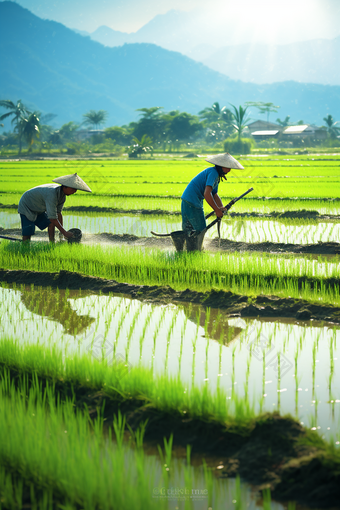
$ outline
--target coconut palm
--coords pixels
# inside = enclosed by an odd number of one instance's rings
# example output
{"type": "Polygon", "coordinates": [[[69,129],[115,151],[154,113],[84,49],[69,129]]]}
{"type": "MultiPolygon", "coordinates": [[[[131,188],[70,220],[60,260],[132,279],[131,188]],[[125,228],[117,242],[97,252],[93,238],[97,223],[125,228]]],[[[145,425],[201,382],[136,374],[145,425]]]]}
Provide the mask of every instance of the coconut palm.
{"type": "Polygon", "coordinates": [[[286,116],[284,120],[282,120],[279,118],[275,119],[277,120],[275,121],[283,127],[285,127],[289,126],[289,122],[290,116],[286,116]]]}
{"type": "Polygon", "coordinates": [[[267,113],[267,122],[269,122],[269,114],[272,112],[277,112],[277,111],[280,107],[281,106],[276,106],[272,103],[271,102],[267,103],[261,102],[246,102],[245,104],[248,106],[253,106],[257,108],[259,110],[260,114],[263,114],[267,113]]]}
{"type": "Polygon", "coordinates": [[[16,104],[9,100],[0,100],[0,107],[10,110],[10,111],[0,116],[0,121],[8,117],[13,116],[11,123],[15,124],[15,128],[18,132],[19,140],[19,154],[21,153],[22,145],[22,134],[23,136],[22,129],[23,125],[22,123],[23,119],[27,118],[30,112],[23,104],[19,99],[16,104]]]}
{"type": "Polygon", "coordinates": [[[336,138],[340,133],[340,127],[339,127],[335,125],[339,123],[337,121],[335,122],[332,116],[332,115],[329,114],[327,117],[323,118],[327,126],[327,130],[330,137],[332,138],[336,138]]]}
{"type": "Polygon", "coordinates": [[[241,105],[237,110],[236,106],[235,106],[231,104],[232,107],[234,111],[233,113],[234,119],[233,127],[237,132],[238,136],[238,140],[240,143],[241,139],[241,136],[248,123],[250,119],[250,118],[246,116],[246,111],[247,113],[248,106],[247,105],[244,109],[241,105]]]}
{"type": "Polygon", "coordinates": [[[27,142],[29,146],[29,153],[32,149],[32,147],[34,140],[40,136],[40,132],[39,128],[40,122],[38,117],[39,113],[35,112],[31,113],[27,119],[26,118],[22,119],[22,133],[27,142]]]}
{"type": "Polygon", "coordinates": [[[143,135],[140,140],[138,138],[134,137],[133,138],[133,145],[130,149],[129,153],[131,158],[132,157],[136,157],[140,156],[144,153],[151,152],[151,154],[153,150],[152,143],[152,139],[147,135],[143,135]]]}
{"type": "Polygon", "coordinates": [[[206,138],[208,142],[216,143],[216,141],[225,139],[233,130],[233,115],[231,111],[225,105],[221,108],[218,102],[216,102],[210,107],[208,107],[199,112],[199,117],[203,120],[203,124],[206,129],[206,138]]]}
{"type": "Polygon", "coordinates": [[[156,107],[142,108],[135,110],[142,113],[138,114],[142,117],[135,123],[130,124],[133,129],[133,134],[136,138],[141,139],[143,135],[147,135],[155,142],[162,140],[162,133],[164,133],[166,124],[166,120],[161,116],[161,111],[164,107],[160,107],[156,107]]]}
{"type": "Polygon", "coordinates": [[[84,120],[83,124],[92,126],[96,129],[98,129],[98,125],[105,124],[108,115],[107,111],[101,110],[97,111],[93,110],[90,110],[89,112],[83,115],[84,120]]]}
{"type": "Polygon", "coordinates": [[[232,119],[232,113],[226,106],[220,107],[219,102],[214,102],[212,107],[208,107],[199,112],[200,118],[209,122],[215,122],[221,120],[230,126],[232,119]]]}

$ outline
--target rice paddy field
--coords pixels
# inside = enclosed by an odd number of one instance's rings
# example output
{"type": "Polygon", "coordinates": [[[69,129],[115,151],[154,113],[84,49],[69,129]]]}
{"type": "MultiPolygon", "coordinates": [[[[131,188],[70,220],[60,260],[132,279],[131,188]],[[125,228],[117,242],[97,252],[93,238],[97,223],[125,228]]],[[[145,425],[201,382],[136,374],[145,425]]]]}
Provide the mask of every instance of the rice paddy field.
{"type": "Polygon", "coordinates": [[[226,182],[220,183],[219,194],[224,204],[253,186],[254,191],[234,205],[222,221],[220,240],[214,227],[206,233],[203,252],[176,252],[170,238],[155,238],[150,231],[165,233],[181,230],[180,197],[188,181],[207,166],[203,157],[190,160],[143,160],[139,161],[83,160],[0,161],[0,235],[21,239],[20,221],[16,209],[21,195],[28,189],[76,171],[93,190],[92,194],[79,192],[67,198],[63,214],[65,228],[77,227],[83,231],[82,243],[72,245],[57,236],[56,244],[49,243],[45,232],[38,231],[29,245],[0,238],[0,508],[93,509],[116,508],[309,510],[340,507],[340,227],[340,155],[240,157],[245,171],[231,171],[226,182]]]}

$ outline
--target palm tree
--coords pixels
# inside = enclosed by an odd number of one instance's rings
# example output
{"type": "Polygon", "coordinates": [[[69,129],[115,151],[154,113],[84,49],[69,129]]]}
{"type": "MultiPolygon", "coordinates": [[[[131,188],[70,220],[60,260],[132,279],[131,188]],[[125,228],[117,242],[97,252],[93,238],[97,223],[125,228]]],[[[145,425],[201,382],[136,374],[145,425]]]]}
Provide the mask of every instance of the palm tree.
{"type": "Polygon", "coordinates": [[[216,122],[217,120],[221,120],[227,124],[230,124],[232,120],[232,113],[226,106],[220,107],[219,102],[214,102],[212,107],[208,107],[199,112],[199,116],[204,120],[206,120],[209,122],[216,122]]]}
{"type": "Polygon", "coordinates": [[[16,104],[9,100],[0,100],[0,107],[6,108],[10,111],[0,116],[0,121],[10,116],[14,116],[11,122],[12,124],[16,124],[15,128],[17,129],[19,137],[19,154],[21,153],[22,143],[22,129],[23,125],[22,122],[30,113],[28,109],[22,104],[21,100],[18,100],[16,104]]]}
{"type": "Polygon", "coordinates": [[[203,120],[203,124],[206,129],[206,137],[208,142],[210,141],[214,143],[219,140],[225,139],[233,130],[233,115],[231,111],[225,105],[221,108],[218,102],[214,102],[212,106],[206,108],[199,112],[199,117],[203,120]]]}
{"type": "Polygon", "coordinates": [[[270,112],[277,112],[277,111],[280,107],[281,106],[276,106],[272,103],[271,102],[267,103],[261,102],[246,102],[245,104],[248,106],[253,106],[257,108],[259,110],[260,114],[263,114],[267,113],[267,124],[269,121],[269,116],[270,112]]]}
{"type": "Polygon", "coordinates": [[[233,126],[237,132],[238,134],[238,142],[242,141],[241,140],[241,136],[243,132],[246,127],[247,123],[250,120],[249,117],[246,117],[246,112],[248,108],[248,106],[247,105],[244,109],[241,105],[237,110],[236,106],[235,106],[231,104],[231,105],[234,110],[233,117],[234,115],[234,122],[233,126]]]}
{"type": "Polygon", "coordinates": [[[129,153],[130,157],[137,157],[142,155],[143,153],[150,152],[152,153],[153,149],[152,144],[152,140],[148,135],[144,134],[139,141],[137,137],[133,137],[133,141],[134,145],[131,148],[129,153]]]}
{"type": "Polygon", "coordinates": [[[290,116],[286,116],[286,117],[283,121],[279,118],[275,119],[277,120],[275,121],[283,127],[285,127],[289,126],[289,122],[290,116]]]}
{"type": "Polygon", "coordinates": [[[31,113],[27,119],[25,118],[21,120],[23,125],[22,129],[22,133],[27,142],[29,146],[29,153],[32,149],[32,146],[34,142],[35,138],[39,138],[40,134],[40,130],[39,128],[40,122],[38,117],[39,113],[35,112],[31,113]]]}
{"type": "Polygon", "coordinates": [[[107,111],[102,110],[96,111],[94,110],[90,110],[89,112],[83,115],[84,119],[85,119],[83,123],[83,124],[93,126],[94,126],[97,130],[99,125],[104,124],[105,124],[108,115],[107,111]]]}
{"type": "Polygon", "coordinates": [[[329,114],[327,117],[323,118],[327,126],[327,130],[329,135],[331,138],[335,138],[339,135],[340,131],[340,127],[336,126],[337,123],[338,125],[338,121],[334,122],[333,116],[329,114]]]}
{"type": "Polygon", "coordinates": [[[146,108],[142,108],[135,110],[142,113],[140,113],[141,118],[133,125],[133,134],[136,138],[141,139],[144,134],[152,138],[153,141],[156,142],[162,140],[162,133],[164,133],[167,122],[166,121],[161,114],[162,107],[155,106],[157,107],[146,108]]]}

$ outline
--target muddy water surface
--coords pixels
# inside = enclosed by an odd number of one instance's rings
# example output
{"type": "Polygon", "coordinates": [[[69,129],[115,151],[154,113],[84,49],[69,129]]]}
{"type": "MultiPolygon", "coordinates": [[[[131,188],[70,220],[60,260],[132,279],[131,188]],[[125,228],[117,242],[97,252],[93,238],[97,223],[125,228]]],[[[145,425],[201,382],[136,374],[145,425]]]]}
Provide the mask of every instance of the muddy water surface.
{"type": "Polygon", "coordinates": [[[125,360],[132,365],[142,364],[161,374],[166,373],[172,376],[179,374],[188,387],[194,384],[199,386],[208,385],[213,392],[218,386],[224,389],[229,397],[235,392],[241,395],[246,394],[258,410],[279,410],[282,414],[289,413],[298,418],[305,426],[319,430],[320,434],[339,444],[340,405],[340,329],[332,325],[270,320],[227,318],[223,310],[213,309],[208,310],[198,305],[156,305],[118,296],[101,296],[78,291],[65,291],[34,287],[21,287],[20,289],[0,288],[1,336],[9,336],[22,339],[22,343],[29,342],[55,343],[69,355],[75,352],[87,353],[97,359],[107,358],[110,362],[113,358],[125,360]]]}
{"type": "MultiPolygon", "coordinates": [[[[221,224],[221,238],[230,239],[237,242],[256,243],[266,242],[300,244],[315,244],[319,242],[340,242],[340,222],[324,221],[310,223],[292,224],[273,219],[255,219],[226,217],[221,224]]],[[[67,230],[74,227],[81,229],[84,234],[108,233],[121,235],[126,234],[142,237],[152,237],[151,231],[166,233],[182,229],[180,216],[164,216],[118,214],[114,215],[89,213],[85,214],[74,214],[66,212],[64,216],[64,225],[67,230]]],[[[0,210],[0,227],[6,229],[20,229],[19,214],[0,210]]],[[[212,227],[206,234],[206,239],[216,237],[217,233],[216,227],[212,227]]],[[[207,219],[209,224],[212,219],[207,219]]]]}

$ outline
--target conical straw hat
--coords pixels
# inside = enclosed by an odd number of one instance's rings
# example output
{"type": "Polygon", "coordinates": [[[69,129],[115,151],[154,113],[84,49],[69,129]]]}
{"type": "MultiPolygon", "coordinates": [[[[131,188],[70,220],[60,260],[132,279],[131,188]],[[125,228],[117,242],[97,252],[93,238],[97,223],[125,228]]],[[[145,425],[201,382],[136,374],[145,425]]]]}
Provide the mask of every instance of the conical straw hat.
{"type": "Polygon", "coordinates": [[[219,154],[211,156],[208,156],[206,159],[207,162],[226,168],[239,169],[244,169],[244,167],[233,157],[228,153],[223,153],[225,154],[219,154]]]}
{"type": "Polygon", "coordinates": [[[53,182],[55,182],[71,188],[88,192],[92,192],[92,191],[86,183],[75,173],[76,174],[72,174],[53,179],[53,182]]]}

